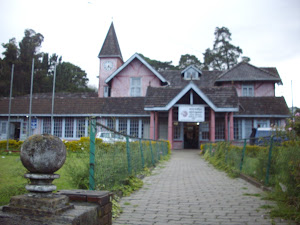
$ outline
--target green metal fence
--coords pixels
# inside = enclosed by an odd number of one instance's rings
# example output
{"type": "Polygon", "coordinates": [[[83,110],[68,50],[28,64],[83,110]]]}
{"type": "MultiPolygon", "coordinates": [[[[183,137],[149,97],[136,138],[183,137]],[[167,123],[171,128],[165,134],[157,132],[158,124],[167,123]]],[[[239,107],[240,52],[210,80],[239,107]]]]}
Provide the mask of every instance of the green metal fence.
{"type": "Polygon", "coordinates": [[[145,168],[149,168],[156,165],[160,159],[168,154],[168,142],[164,141],[156,141],[145,139],[140,139],[122,134],[112,130],[107,127],[92,120],[90,130],[90,171],[89,188],[90,190],[99,189],[112,189],[116,186],[120,185],[124,180],[130,176],[140,174],[145,168]],[[97,127],[105,131],[96,134],[97,127]]]}
{"type": "Polygon", "coordinates": [[[290,146],[288,147],[284,146],[283,142],[275,142],[272,137],[259,138],[259,142],[255,141],[260,145],[249,144],[254,140],[246,139],[240,140],[236,140],[229,142],[222,142],[208,143],[204,144],[202,148],[206,155],[206,157],[222,163],[234,171],[248,175],[267,185],[274,185],[278,179],[278,175],[280,172],[279,161],[284,161],[285,159],[287,164],[289,155],[283,156],[286,158],[282,158],[281,154],[287,148],[295,155],[300,156],[300,149],[294,146],[290,146]]]}

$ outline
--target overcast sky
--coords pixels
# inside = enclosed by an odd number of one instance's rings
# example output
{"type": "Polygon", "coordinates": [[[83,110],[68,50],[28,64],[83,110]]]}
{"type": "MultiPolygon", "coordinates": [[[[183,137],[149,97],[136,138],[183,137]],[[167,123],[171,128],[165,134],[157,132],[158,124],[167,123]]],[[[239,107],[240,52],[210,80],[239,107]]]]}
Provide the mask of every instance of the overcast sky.
{"type": "MultiPolygon", "coordinates": [[[[41,51],[61,55],[64,61],[70,62],[80,67],[87,72],[91,85],[98,86],[99,61],[97,57],[110,25],[113,20],[124,61],[128,59],[136,52],[141,53],[149,58],[164,61],[173,61],[174,66],[178,64],[181,54],[194,54],[203,62],[203,54],[206,49],[213,46],[215,28],[224,26],[228,28],[232,34],[232,44],[240,47],[243,51],[243,55],[251,58],[250,64],[260,67],[277,67],[283,82],[283,86],[276,86],[276,95],[285,97],[288,106],[292,106],[292,99],[291,80],[293,85],[294,106],[300,106],[300,0],[187,0],[183,1],[171,0],[132,1],[128,0],[28,0],[0,0],[0,43],[7,43],[9,39],[15,37],[18,42],[22,40],[25,29],[32,29],[44,36],[41,51]]],[[[4,51],[1,45],[0,54],[4,51]]]]}

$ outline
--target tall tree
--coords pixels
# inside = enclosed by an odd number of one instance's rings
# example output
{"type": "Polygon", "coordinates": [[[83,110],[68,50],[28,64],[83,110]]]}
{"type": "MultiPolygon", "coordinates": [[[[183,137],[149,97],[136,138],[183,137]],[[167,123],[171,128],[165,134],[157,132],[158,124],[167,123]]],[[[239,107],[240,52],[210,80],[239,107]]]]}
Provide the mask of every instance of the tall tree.
{"type": "Polygon", "coordinates": [[[214,43],[213,48],[212,50],[208,48],[205,52],[204,55],[204,65],[205,63],[204,69],[225,70],[229,69],[233,66],[237,64],[240,57],[242,53],[242,49],[241,48],[230,43],[231,39],[231,34],[228,28],[224,27],[218,28],[220,27],[217,27],[214,34],[215,34],[215,39],[214,43]]]}
{"type": "Polygon", "coordinates": [[[194,65],[200,69],[204,66],[203,65],[198,58],[194,55],[184,54],[186,55],[181,55],[178,67],[179,69],[183,69],[190,65],[194,65]]]}
{"type": "Polygon", "coordinates": [[[55,53],[50,56],[46,53],[40,52],[40,48],[44,39],[43,35],[27,28],[24,33],[24,37],[17,46],[15,38],[10,39],[8,43],[2,45],[4,48],[3,59],[0,58],[0,96],[9,96],[11,65],[15,64],[13,91],[13,95],[25,95],[29,94],[30,90],[31,79],[32,59],[35,59],[34,68],[34,76],[33,89],[34,93],[51,92],[52,88],[54,69],[55,64],[57,64],[58,71],[57,76],[57,82],[58,87],[57,91],[73,92],[86,91],[94,91],[87,87],[88,78],[85,72],[80,68],[70,63],[62,62],[62,57],[58,57],[55,53]]]}

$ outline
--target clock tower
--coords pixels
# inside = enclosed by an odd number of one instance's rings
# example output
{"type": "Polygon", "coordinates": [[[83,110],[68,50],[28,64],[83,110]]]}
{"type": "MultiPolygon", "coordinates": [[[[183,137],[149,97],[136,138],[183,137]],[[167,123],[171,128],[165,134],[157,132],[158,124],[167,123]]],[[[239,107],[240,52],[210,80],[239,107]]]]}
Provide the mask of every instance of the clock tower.
{"type": "Polygon", "coordinates": [[[98,97],[109,97],[110,95],[110,89],[109,84],[104,83],[106,78],[107,78],[123,64],[123,60],[120,48],[118,42],[114,27],[113,22],[112,22],[109,29],[99,54],[98,57],[100,60],[99,82],[98,93],[98,97]]]}

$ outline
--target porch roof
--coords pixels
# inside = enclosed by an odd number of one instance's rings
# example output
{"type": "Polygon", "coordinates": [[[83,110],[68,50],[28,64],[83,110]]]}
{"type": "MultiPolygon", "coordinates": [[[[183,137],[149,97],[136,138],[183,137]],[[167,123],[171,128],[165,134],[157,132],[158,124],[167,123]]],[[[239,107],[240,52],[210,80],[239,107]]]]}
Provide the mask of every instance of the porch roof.
{"type": "Polygon", "coordinates": [[[193,90],[212,108],[216,111],[238,111],[238,98],[237,93],[234,87],[199,87],[193,82],[191,82],[183,88],[181,87],[148,87],[145,103],[145,109],[150,111],[155,110],[159,110],[163,111],[168,110],[180,100],[188,91],[193,90]]]}

